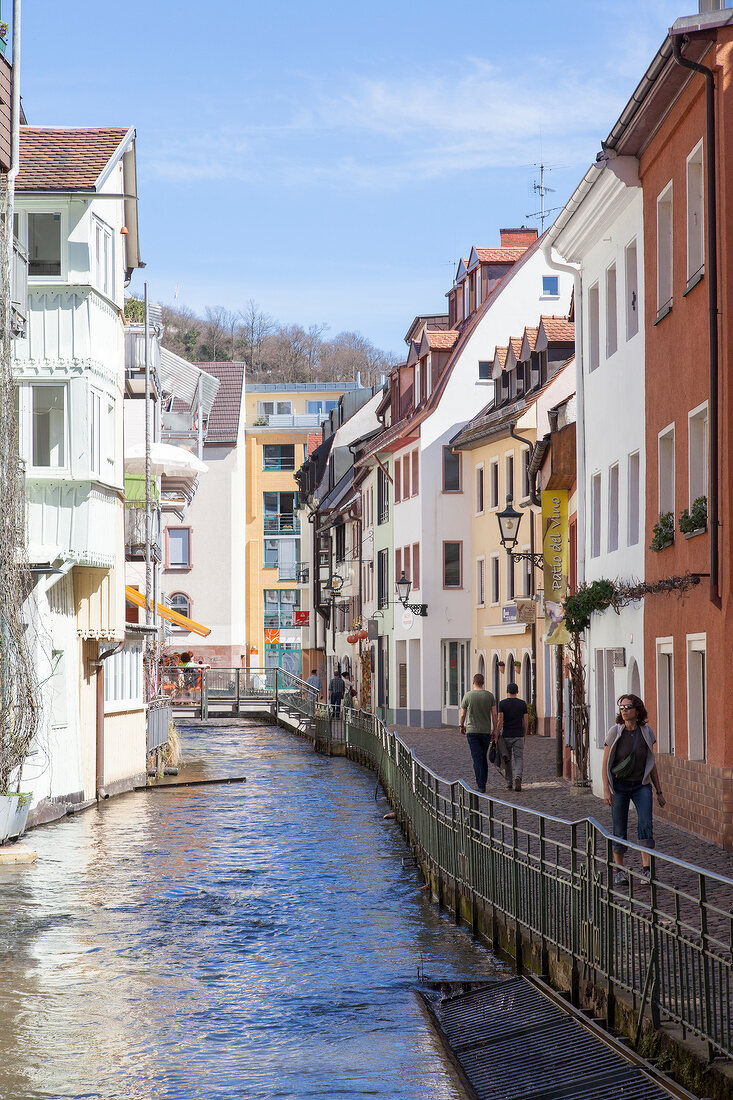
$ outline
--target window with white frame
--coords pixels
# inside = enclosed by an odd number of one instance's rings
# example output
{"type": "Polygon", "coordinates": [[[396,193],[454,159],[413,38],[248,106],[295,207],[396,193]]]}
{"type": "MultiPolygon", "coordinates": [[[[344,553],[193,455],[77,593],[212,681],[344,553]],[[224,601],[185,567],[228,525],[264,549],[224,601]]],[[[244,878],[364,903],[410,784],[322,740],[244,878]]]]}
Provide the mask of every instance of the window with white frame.
{"type": "Polygon", "coordinates": [[[116,711],[142,708],[143,704],[142,645],[138,643],[128,642],[123,649],[105,660],[104,665],[104,689],[105,713],[116,711]]]}
{"type": "Polygon", "coordinates": [[[421,400],[421,360],[417,359],[414,369],[414,379],[413,402],[415,408],[419,407],[421,400]]]}
{"type": "Polygon", "coordinates": [[[596,743],[597,747],[603,747],[608,728],[606,724],[605,669],[604,649],[595,649],[595,681],[596,743]]]}
{"type": "Polygon", "coordinates": [[[505,455],[505,489],[507,496],[514,497],[514,454],[505,455]]]}
{"type": "Polygon", "coordinates": [[[674,754],[675,736],[674,707],[674,664],[673,641],[671,637],[656,639],[657,706],[657,724],[658,752],[663,753],[674,754]]]}
{"type": "Polygon", "coordinates": [[[660,515],[675,511],[675,432],[674,425],[670,425],[658,435],[658,509],[660,515]]]}
{"type": "Polygon", "coordinates": [[[484,464],[482,463],[475,468],[475,485],[476,491],[475,510],[477,515],[483,514],[484,510],[484,464]]]}
{"type": "Polygon", "coordinates": [[[493,605],[498,605],[500,596],[500,567],[498,554],[492,554],[490,560],[490,603],[493,605]]]}
{"type": "Polygon", "coordinates": [[[497,458],[490,462],[489,471],[489,507],[492,509],[498,509],[499,505],[499,462],[497,458]]]}
{"type": "MultiPolygon", "coordinates": [[[[533,573],[534,567],[531,560],[524,559],[522,563],[522,595],[529,598],[532,594],[533,573]]],[[[529,545],[523,547],[523,553],[529,553],[530,549],[529,545]]]]}
{"type": "Polygon", "coordinates": [[[57,277],[62,275],[62,221],[61,214],[57,212],[28,212],[27,217],[27,235],[29,258],[28,276],[57,277]]]}
{"type": "Polygon", "coordinates": [[[62,469],[66,467],[68,446],[67,384],[34,383],[19,388],[19,436],[21,453],[27,462],[36,469],[62,469]]]}
{"type": "Polygon", "coordinates": [[[168,553],[167,567],[171,569],[178,569],[191,568],[191,549],[190,528],[186,527],[177,528],[167,527],[168,553]]]}
{"type": "Polygon", "coordinates": [[[608,498],[608,551],[612,552],[618,549],[619,541],[619,467],[617,463],[609,467],[608,498]]]}
{"type": "Polygon", "coordinates": [[[292,401],[258,401],[258,412],[259,416],[279,415],[292,415],[292,401]]]}
{"type": "Polygon", "coordinates": [[[515,571],[515,563],[514,559],[511,555],[507,555],[506,562],[506,597],[507,601],[511,601],[515,599],[516,594],[515,571]]]}
{"type": "Polygon", "coordinates": [[[595,473],[591,479],[591,557],[599,557],[601,549],[601,473],[595,473]]]}
{"type": "Polygon", "coordinates": [[[94,282],[96,287],[111,299],[114,295],[114,239],[112,229],[96,217],[92,219],[94,240],[94,282]]]}
{"type": "Polygon", "coordinates": [[[671,181],[657,199],[657,314],[661,313],[671,308],[673,292],[673,189],[671,181]]]}
{"type": "Polygon", "coordinates": [[[546,275],[542,277],[542,293],[543,297],[557,297],[559,294],[559,276],[548,276],[546,275]]]}
{"type": "Polygon", "coordinates": [[[425,377],[425,383],[426,397],[429,398],[432,392],[432,357],[430,353],[426,356],[425,377]]]}
{"type": "Polygon", "coordinates": [[[625,291],[626,313],[626,340],[630,339],[637,334],[639,325],[638,278],[637,251],[636,238],[627,245],[625,252],[625,274],[626,284],[625,291]]]}
{"type": "MultiPolygon", "coordinates": [[[[170,608],[177,613],[187,618],[191,618],[191,600],[185,593],[177,592],[170,595],[167,602],[170,608]]],[[[171,623],[171,631],[179,633],[188,633],[189,631],[181,624],[171,623]]]]}
{"type": "Polygon", "coordinates": [[[707,680],[706,657],[706,634],[693,634],[686,637],[687,659],[688,750],[688,759],[703,761],[707,759],[707,680]]]}
{"type": "Polygon", "coordinates": [[[688,446],[689,468],[689,506],[690,510],[696,499],[708,496],[708,450],[709,446],[708,429],[708,407],[706,402],[688,414],[688,431],[689,439],[688,446]]]}
{"type": "Polygon", "coordinates": [[[600,361],[600,311],[599,288],[597,283],[589,288],[588,295],[588,361],[589,373],[598,368],[600,361]]]}
{"type": "Polygon", "coordinates": [[[479,557],[476,562],[476,601],[477,607],[485,607],[485,570],[486,562],[484,557],[479,557]]]}
{"type": "Polygon", "coordinates": [[[701,140],[687,159],[687,277],[688,283],[704,271],[704,203],[703,180],[703,144],[701,140]]]}
{"type": "Polygon", "coordinates": [[[628,455],[627,476],[627,542],[629,546],[638,544],[640,532],[640,459],[639,452],[634,452],[628,455]]]}
{"type": "Polygon", "coordinates": [[[90,468],[92,475],[100,476],[102,471],[102,450],[101,441],[102,419],[102,394],[91,387],[89,394],[89,436],[90,458],[90,468]]]}
{"type": "Polygon", "coordinates": [[[616,266],[614,262],[606,271],[605,287],[606,293],[606,357],[609,358],[616,352],[618,343],[617,300],[617,289],[616,266]]]}
{"type": "Polygon", "coordinates": [[[522,448],[520,455],[520,475],[521,493],[520,500],[528,500],[530,495],[529,468],[530,452],[528,448],[522,448]]]}

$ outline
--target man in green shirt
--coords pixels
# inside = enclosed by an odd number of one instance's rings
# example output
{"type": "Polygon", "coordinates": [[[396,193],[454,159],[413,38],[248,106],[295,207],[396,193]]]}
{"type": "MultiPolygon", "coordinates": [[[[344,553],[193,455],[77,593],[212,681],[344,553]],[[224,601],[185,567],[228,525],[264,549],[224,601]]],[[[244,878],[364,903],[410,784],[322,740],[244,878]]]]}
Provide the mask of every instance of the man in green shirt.
{"type": "Polygon", "coordinates": [[[461,734],[466,735],[472,757],[477,786],[479,792],[485,792],[488,773],[488,751],[497,729],[497,709],[495,696],[484,688],[484,676],[478,672],[473,678],[472,689],[463,696],[459,717],[459,726],[461,734]]]}

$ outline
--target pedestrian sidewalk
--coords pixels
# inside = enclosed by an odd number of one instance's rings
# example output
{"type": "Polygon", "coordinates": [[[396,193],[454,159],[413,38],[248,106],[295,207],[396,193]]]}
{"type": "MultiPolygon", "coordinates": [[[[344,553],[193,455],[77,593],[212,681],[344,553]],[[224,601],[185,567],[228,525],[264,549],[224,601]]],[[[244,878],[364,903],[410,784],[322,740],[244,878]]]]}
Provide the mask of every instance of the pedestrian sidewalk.
{"type": "MultiPolygon", "coordinates": [[[[553,738],[531,736],[526,738],[522,792],[507,791],[503,774],[490,764],[486,793],[494,798],[569,821],[592,817],[611,832],[611,808],[588,789],[573,787],[570,782],[555,776],[555,743],[553,738]]],[[[396,731],[401,740],[411,748],[419,760],[437,774],[448,781],[463,780],[469,787],[476,789],[470,752],[466,740],[455,727],[426,728],[397,725],[396,731]]],[[[655,797],[654,816],[654,831],[657,850],[733,879],[733,853],[660,820],[655,797]]],[[[629,817],[629,840],[636,840],[636,815],[632,806],[629,817]]]]}

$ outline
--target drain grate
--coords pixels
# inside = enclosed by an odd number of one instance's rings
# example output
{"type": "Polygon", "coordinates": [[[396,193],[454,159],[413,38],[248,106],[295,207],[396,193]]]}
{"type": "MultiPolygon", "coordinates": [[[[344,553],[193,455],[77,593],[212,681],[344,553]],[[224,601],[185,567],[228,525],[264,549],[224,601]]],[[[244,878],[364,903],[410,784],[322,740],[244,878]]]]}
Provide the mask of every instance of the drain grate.
{"type": "Polygon", "coordinates": [[[670,1096],[668,1092],[591,1033],[521,977],[514,977],[465,993],[434,1000],[422,994],[431,1016],[479,1100],[654,1100],[670,1096]]]}

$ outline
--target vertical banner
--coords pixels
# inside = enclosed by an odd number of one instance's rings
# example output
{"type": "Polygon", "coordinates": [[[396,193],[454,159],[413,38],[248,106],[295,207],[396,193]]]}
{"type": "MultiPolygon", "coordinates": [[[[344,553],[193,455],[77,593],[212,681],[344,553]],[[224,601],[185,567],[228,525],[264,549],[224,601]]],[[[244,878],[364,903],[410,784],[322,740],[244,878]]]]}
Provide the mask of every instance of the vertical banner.
{"type": "Polygon", "coordinates": [[[568,644],[571,639],[564,622],[564,602],[568,590],[569,556],[568,494],[566,490],[543,490],[541,494],[542,506],[542,538],[544,586],[545,624],[545,643],[551,645],[568,644]]]}

